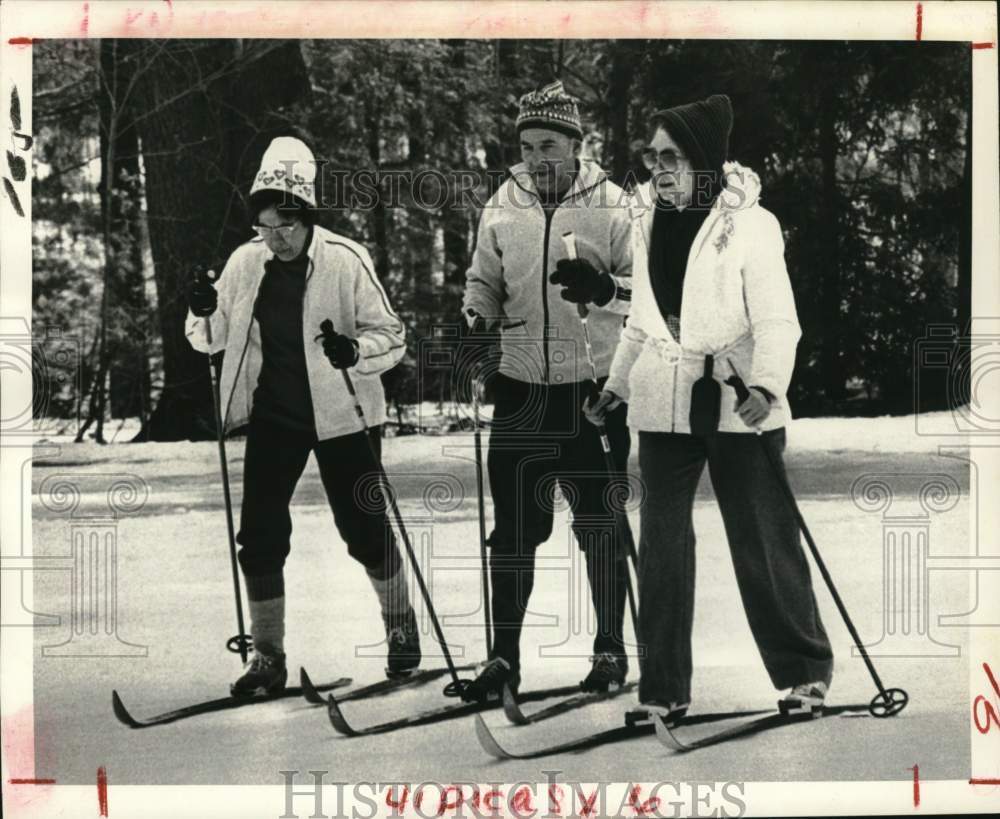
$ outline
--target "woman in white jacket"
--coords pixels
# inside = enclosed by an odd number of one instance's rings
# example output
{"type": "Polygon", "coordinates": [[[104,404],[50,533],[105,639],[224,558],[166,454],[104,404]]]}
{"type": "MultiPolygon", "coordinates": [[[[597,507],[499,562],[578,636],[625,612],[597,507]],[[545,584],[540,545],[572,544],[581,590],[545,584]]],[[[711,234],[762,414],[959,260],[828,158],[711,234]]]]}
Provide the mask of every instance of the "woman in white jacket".
{"type": "Polygon", "coordinates": [[[285,602],[283,565],[290,551],[291,519],[288,505],[309,456],[313,451],[336,525],[350,555],[364,565],[380,602],[389,646],[388,676],[408,674],[421,661],[417,621],[408,599],[405,574],[380,493],[367,491],[375,466],[361,422],[337,368],[349,370],[370,428],[368,435],[378,454],[386,404],[379,374],[395,365],[405,353],[404,325],[392,309],[364,247],[314,224],[316,163],[310,150],[298,139],[280,136],[269,145],[251,189],[250,205],[257,237],[236,249],[225,266],[216,289],[207,279],[197,279],[191,290],[187,334],[195,349],[208,353],[225,352],[220,389],[225,432],[248,424],[238,555],[247,590],[254,652],[243,675],[230,687],[234,696],[272,694],[284,688],[287,674],[283,643],[285,602]],[[318,341],[321,322],[330,319],[337,331],[318,341]]]}
{"type": "Polygon", "coordinates": [[[691,519],[696,490],[706,462],[721,510],[744,608],[766,668],[776,689],[792,689],[781,701],[785,712],[820,707],[833,674],[832,650],[820,619],[795,518],[768,463],[766,446],[780,465],[790,413],[785,395],[791,376],[800,330],[783,255],[783,237],[776,217],[758,204],[759,180],[753,172],[725,160],[733,114],[728,97],[717,95],[655,114],[644,160],[654,176],[636,192],[632,208],[633,272],[632,308],[603,391],[588,412],[592,421],[627,400],[629,427],[639,430],[639,460],[646,496],[641,511],[640,582],[640,638],[647,651],[641,661],[638,720],[653,709],[674,720],[690,705],[691,646],[695,569],[695,538],[691,519]],[[723,381],[735,373],[750,386],[750,397],[737,407],[736,392],[723,381]]]}

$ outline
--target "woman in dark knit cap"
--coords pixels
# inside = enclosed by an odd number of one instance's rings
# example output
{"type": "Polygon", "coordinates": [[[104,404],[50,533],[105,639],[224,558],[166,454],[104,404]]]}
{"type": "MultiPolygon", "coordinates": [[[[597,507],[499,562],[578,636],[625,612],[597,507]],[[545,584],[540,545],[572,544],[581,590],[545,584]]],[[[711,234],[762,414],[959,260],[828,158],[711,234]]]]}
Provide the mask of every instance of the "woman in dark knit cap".
{"type": "Polygon", "coordinates": [[[707,463],[725,527],[741,596],[755,640],[774,687],[790,690],[779,703],[786,713],[820,708],[833,674],[832,650],[819,615],[797,525],[762,447],[780,465],[790,413],[785,394],[791,377],[800,330],[783,254],[783,238],[777,218],[758,204],[760,185],[756,173],[726,160],[733,113],[727,96],[715,95],[705,100],[660,111],[653,117],[644,160],[653,178],[638,190],[633,205],[633,305],[603,392],[589,409],[591,421],[628,400],[628,425],[639,432],[640,468],[647,495],[641,513],[639,638],[647,650],[640,663],[640,707],[631,716],[638,722],[654,710],[673,721],[684,714],[690,702],[691,652],[695,570],[695,540],[692,515],[698,481],[707,463]],[[723,380],[736,373],[750,386],[750,397],[737,406],[736,393],[723,380]]]}

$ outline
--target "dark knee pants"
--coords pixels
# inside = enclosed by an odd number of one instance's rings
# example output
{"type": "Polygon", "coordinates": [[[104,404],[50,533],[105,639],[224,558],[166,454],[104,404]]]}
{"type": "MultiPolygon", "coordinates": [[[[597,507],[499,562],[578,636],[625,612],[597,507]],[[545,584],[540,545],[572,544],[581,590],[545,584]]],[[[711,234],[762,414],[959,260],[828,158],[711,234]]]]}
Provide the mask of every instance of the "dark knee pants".
{"type": "Polygon", "coordinates": [[[495,406],[488,455],[488,471],[496,524],[489,538],[494,634],[493,655],[504,658],[516,668],[520,664],[519,644],[521,629],[534,581],[535,550],[551,536],[553,526],[552,483],[557,482],[571,509],[575,539],[586,556],[588,578],[598,626],[593,651],[624,655],[622,631],[625,601],[624,538],[631,538],[626,517],[621,513],[622,532],[617,528],[615,509],[617,481],[624,481],[630,444],[623,406],[607,416],[607,428],[618,477],[609,479],[597,430],[583,417],[581,409],[586,393],[582,385],[533,386],[498,374],[494,380],[495,406]]]}
{"type": "MultiPolygon", "coordinates": [[[[280,572],[289,553],[292,528],[289,504],[310,452],[315,454],[325,492],[340,536],[347,544],[349,554],[375,573],[390,577],[399,565],[399,552],[386,517],[384,497],[377,488],[376,468],[363,431],[317,442],[315,434],[293,430],[269,421],[253,418],[248,431],[245,454],[243,495],[238,542],[242,545],[238,557],[245,576],[260,576],[280,572]]],[[[369,430],[370,439],[380,457],[381,449],[380,426],[369,430]]]]}
{"type": "Polygon", "coordinates": [[[706,437],[669,433],[639,432],[639,461],[646,494],[641,512],[639,613],[640,639],[647,649],[641,663],[640,701],[689,702],[692,667],[691,633],[694,606],[695,540],[692,517],[696,489],[706,462],[721,512],[743,605],[755,640],[773,684],[780,689],[806,682],[831,679],[833,664],[832,650],[817,608],[806,558],[800,543],[798,524],[762,447],[768,447],[781,469],[785,438],[784,428],[762,434],[719,433],[706,437]]]}

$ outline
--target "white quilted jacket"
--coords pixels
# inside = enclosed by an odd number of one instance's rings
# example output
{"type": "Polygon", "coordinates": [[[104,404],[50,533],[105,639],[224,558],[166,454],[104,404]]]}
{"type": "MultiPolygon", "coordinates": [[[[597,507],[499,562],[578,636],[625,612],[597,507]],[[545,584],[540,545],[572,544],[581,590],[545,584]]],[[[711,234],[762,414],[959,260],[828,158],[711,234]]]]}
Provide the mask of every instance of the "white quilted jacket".
{"type": "Polygon", "coordinates": [[[689,433],[690,396],[693,382],[703,374],[705,353],[715,354],[714,376],[722,385],[720,432],[752,432],[734,410],[736,392],[722,382],[731,374],[730,361],[748,386],[761,386],[778,398],[761,429],[780,428],[791,419],[786,394],[794,364],[796,346],[801,333],[784,258],[784,241],[776,217],[758,204],[759,181],[755,173],[736,165],[727,165],[727,171],[739,173],[742,185],[732,185],[719,197],[695,238],[689,254],[683,287],[680,321],[682,347],[674,341],[659,310],[650,282],[648,256],[656,195],[648,184],[639,188],[631,201],[633,256],[631,313],[614,356],[606,388],[628,401],[628,425],[635,430],[689,433]]]}

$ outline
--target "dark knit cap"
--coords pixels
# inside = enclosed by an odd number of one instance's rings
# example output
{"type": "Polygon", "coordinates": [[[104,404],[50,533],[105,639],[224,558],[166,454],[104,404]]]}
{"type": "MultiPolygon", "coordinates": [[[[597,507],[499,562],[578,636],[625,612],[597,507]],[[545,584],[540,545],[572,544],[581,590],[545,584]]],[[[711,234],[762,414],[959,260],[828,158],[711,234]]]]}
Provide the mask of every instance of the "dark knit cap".
{"type": "Polygon", "coordinates": [[[525,128],[541,128],[555,131],[582,141],[583,134],[576,100],[565,92],[562,82],[556,81],[550,84],[522,96],[519,101],[519,112],[516,122],[516,130],[519,135],[525,128]]]}
{"type": "Polygon", "coordinates": [[[732,128],[733,116],[731,101],[727,95],[712,95],[705,100],[661,110],[653,114],[653,122],[664,127],[677,144],[691,159],[694,169],[720,171],[727,158],[729,137],[732,128]]]}

